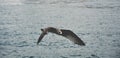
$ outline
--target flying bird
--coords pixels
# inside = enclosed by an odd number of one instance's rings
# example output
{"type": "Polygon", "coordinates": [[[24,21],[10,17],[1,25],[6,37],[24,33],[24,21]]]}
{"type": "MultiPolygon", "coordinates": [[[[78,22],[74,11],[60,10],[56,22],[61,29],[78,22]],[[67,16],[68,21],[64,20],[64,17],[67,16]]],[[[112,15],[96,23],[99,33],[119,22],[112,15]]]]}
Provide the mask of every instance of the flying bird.
{"type": "Polygon", "coordinates": [[[71,30],[59,29],[52,27],[48,27],[40,30],[42,31],[42,32],[39,38],[38,39],[37,44],[39,44],[39,43],[43,38],[45,35],[49,33],[49,32],[54,33],[58,35],[60,35],[67,38],[68,39],[76,44],[80,45],[85,46],[85,43],[73,32],[71,30]]]}

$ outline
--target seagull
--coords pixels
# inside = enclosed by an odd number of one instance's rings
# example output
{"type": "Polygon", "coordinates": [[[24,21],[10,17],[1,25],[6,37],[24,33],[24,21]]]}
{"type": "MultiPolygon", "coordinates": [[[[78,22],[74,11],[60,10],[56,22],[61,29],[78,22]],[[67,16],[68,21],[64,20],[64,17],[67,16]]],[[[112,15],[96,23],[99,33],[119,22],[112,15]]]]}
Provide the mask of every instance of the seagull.
{"type": "Polygon", "coordinates": [[[82,46],[85,46],[85,43],[73,32],[71,30],[61,29],[56,28],[52,27],[48,27],[40,30],[42,31],[42,32],[38,39],[37,44],[38,45],[41,40],[42,40],[44,36],[50,32],[51,33],[52,33],[65,37],[74,43],[82,46]]]}

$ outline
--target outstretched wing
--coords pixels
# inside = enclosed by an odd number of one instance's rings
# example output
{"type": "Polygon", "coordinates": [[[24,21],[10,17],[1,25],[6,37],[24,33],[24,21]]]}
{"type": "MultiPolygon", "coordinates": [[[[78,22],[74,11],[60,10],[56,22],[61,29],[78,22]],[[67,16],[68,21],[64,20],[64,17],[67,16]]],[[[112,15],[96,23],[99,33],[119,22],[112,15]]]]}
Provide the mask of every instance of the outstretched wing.
{"type": "Polygon", "coordinates": [[[75,43],[75,44],[82,45],[84,46],[85,44],[75,33],[70,30],[65,30],[61,29],[62,33],[63,34],[58,34],[61,35],[67,38],[71,41],[75,43]]]}
{"type": "Polygon", "coordinates": [[[37,46],[39,43],[46,34],[47,33],[42,33],[39,38],[37,42],[37,46]]]}

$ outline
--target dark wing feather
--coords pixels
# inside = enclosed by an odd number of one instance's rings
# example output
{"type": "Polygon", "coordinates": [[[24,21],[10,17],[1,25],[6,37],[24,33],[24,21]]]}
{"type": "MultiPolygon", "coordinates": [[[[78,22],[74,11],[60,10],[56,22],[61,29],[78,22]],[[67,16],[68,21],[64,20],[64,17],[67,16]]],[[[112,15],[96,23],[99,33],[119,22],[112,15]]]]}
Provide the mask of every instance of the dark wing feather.
{"type": "Polygon", "coordinates": [[[75,44],[82,45],[84,46],[85,44],[75,33],[70,30],[63,30],[62,28],[61,32],[62,30],[62,34],[58,34],[61,35],[67,38],[71,41],[75,43],[75,44]]]}
{"type": "Polygon", "coordinates": [[[38,41],[37,42],[37,46],[39,43],[46,34],[47,33],[42,33],[39,37],[38,41]]]}

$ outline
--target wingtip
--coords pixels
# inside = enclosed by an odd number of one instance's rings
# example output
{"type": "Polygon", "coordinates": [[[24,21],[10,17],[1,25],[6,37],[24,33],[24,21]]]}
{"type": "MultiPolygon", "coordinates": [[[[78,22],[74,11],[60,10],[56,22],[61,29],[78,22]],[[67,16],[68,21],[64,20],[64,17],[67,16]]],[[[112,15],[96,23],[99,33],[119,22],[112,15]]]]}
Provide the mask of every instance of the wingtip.
{"type": "Polygon", "coordinates": [[[84,44],[77,44],[81,46],[87,46],[84,44]]]}
{"type": "Polygon", "coordinates": [[[38,42],[37,45],[39,44],[38,42]]]}
{"type": "Polygon", "coordinates": [[[80,45],[83,46],[87,46],[84,44],[80,45]]]}
{"type": "Polygon", "coordinates": [[[86,46],[86,44],[84,43],[75,43],[81,46],[86,46]]]}
{"type": "Polygon", "coordinates": [[[86,46],[85,42],[84,44],[83,42],[82,46],[86,46]]]}

